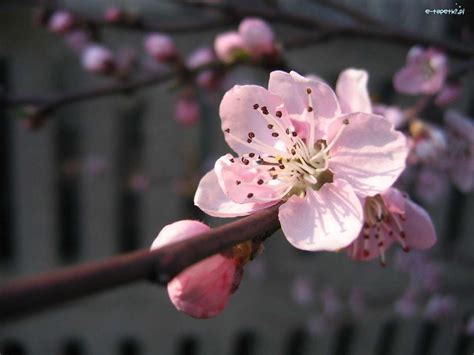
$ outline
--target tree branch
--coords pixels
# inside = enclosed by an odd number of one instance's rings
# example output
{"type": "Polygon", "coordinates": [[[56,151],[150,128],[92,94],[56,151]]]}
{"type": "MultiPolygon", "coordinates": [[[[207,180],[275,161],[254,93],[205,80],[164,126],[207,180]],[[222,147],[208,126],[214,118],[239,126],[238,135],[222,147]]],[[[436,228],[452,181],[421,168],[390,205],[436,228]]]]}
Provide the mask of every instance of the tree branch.
{"type": "Polygon", "coordinates": [[[87,263],[32,277],[13,281],[0,288],[0,322],[11,320],[50,308],[66,302],[75,300],[136,281],[145,280],[155,281],[162,285],[166,285],[168,281],[189,266],[207,257],[227,250],[235,245],[252,239],[263,240],[279,229],[278,212],[279,204],[238,220],[205,232],[191,239],[175,243],[153,251],[144,250],[111,257],[102,261],[87,263]]]}

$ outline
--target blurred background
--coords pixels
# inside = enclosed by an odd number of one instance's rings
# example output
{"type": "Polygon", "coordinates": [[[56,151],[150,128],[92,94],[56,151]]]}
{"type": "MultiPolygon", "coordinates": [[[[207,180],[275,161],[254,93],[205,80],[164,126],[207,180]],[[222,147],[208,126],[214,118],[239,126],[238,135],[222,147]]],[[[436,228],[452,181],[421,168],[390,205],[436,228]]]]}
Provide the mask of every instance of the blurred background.
{"type": "MultiPolygon", "coordinates": [[[[390,250],[385,269],[377,261],[357,263],[342,253],[305,253],[292,248],[280,232],[265,242],[265,252],[247,265],[240,289],[233,295],[226,310],[214,320],[195,320],[174,310],[165,289],[142,283],[133,284],[0,326],[0,355],[54,354],[63,355],[119,354],[124,355],[326,354],[381,355],[398,354],[469,355],[474,353],[474,250],[473,225],[474,195],[461,193],[449,184],[437,201],[425,205],[436,225],[439,241],[431,251],[422,253],[390,250]]],[[[192,199],[199,178],[211,168],[216,158],[228,152],[220,127],[217,107],[224,92],[233,85],[249,83],[266,86],[269,71],[249,66],[239,66],[229,71],[220,87],[212,92],[198,91],[199,123],[189,126],[175,119],[175,106],[183,91],[173,82],[141,89],[126,95],[105,97],[64,106],[51,113],[39,130],[28,129],[28,108],[0,111],[0,282],[150,246],[162,226],[180,219],[199,218],[214,226],[228,221],[207,218],[194,209],[192,199]]],[[[35,1],[0,1],[0,85],[6,93],[43,96],[110,83],[115,79],[84,73],[78,56],[58,35],[34,24],[35,1]]],[[[333,85],[340,71],[348,67],[365,68],[370,74],[369,91],[377,101],[410,105],[415,100],[394,94],[391,77],[404,64],[408,46],[357,39],[340,39],[282,53],[289,68],[304,74],[316,74],[333,85]]],[[[367,0],[341,1],[393,25],[430,36],[463,41],[472,47],[472,2],[458,0],[466,10],[465,16],[426,16],[425,8],[454,8],[454,1],[367,0]]],[[[199,18],[214,18],[218,14],[168,1],[71,0],[58,2],[61,7],[100,18],[108,6],[116,5],[139,14],[149,21],[186,23],[199,18]]],[[[101,38],[114,51],[133,49],[144,62],[142,43],[145,32],[106,27],[101,38]]],[[[238,27],[233,23],[220,29],[172,34],[180,53],[185,57],[198,47],[211,46],[217,33],[238,27]]],[[[315,1],[278,1],[280,8],[300,14],[342,23],[351,21],[315,1]]],[[[473,73],[462,78],[463,94],[455,106],[473,118],[473,73]]],[[[303,30],[280,24],[272,25],[278,41],[300,34],[303,30]]],[[[252,1],[238,1],[241,6],[277,6],[252,1]]]]}

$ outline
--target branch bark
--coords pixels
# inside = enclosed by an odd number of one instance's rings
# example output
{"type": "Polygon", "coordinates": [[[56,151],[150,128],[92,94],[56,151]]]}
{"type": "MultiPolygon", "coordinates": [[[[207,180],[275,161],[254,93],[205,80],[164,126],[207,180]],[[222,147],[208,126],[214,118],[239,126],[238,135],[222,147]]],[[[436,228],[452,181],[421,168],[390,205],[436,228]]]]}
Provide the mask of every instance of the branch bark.
{"type": "Polygon", "coordinates": [[[112,257],[101,261],[88,263],[28,278],[13,281],[0,288],[0,323],[24,316],[29,316],[35,313],[61,304],[68,301],[72,301],[123,285],[142,280],[148,280],[164,285],[175,276],[189,266],[211,255],[225,251],[237,244],[253,239],[263,240],[279,229],[278,210],[279,204],[238,220],[210,230],[191,239],[172,244],[153,251],[143,250],[112,257]]]}

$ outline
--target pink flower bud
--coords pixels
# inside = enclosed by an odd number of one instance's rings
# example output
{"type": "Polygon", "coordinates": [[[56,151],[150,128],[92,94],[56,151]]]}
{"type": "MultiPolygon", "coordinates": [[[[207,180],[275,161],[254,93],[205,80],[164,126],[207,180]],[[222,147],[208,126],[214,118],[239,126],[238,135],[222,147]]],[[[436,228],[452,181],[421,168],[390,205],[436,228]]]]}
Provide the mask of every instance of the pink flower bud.
{"type": "Polygon", "coordinates": [[[181,95],[178,99],[175,108],[175,116],[177,121],[182,124],[186,126],[191,126],[199,122],[200,117],[199,106],[197,100],[193,96],[185,95],[181,95]]]}
{"type": "Polygon", "coordinates": [[[258,58],[264,55],[275,54],[274,37],[274,33],[270,26],[264,21],[258,18],[246,18],[240,23],[238,31],[242,39],[245,49],[253,56],[258,58]]]}
{"type": "Polygon", "coordinates": [[[244,51],[244,44],[242,38],[240,34],[236,32],[226,32],[217,36],[214,43],[214,48],[216,55],[218,59],[225,63],[232,63],[235,59],[235,55],[240,51],[244,51]]]}
{"type": "Polygon", "coordinates": [[[53,32],[61,34],[66,32],[70,30],[73,26],[75,21],[74,22],[74,17],[69,11],[60,10],[53,13],[50,19],[48,24],[48,28],[53,32]]]}
{"type": "MultiPolygon", "coordinates": [[[[237,262],[233,259],[226,258],[220,254],[216,254],[201,261],[187,268],[168,283],[168,293],[172,302],[177,309],[195,318],[210,318],[219,314],[225,307],[231,294],[235,291],[239,284],[242,274],[242,269],[237,266],[237,262]]],[[[189,220],[182,220],[166,226],[162,229],[153,243],[151,249],[156,249],[164,246],[168,244],[191,238],[201,233],[208,231],[209,227],[201,222],[189,220]]]]}
{"type": "Polygon", "coordinates": [[[84,69],[90,72],[98,74],[109,74],[113,70],[115,65],[115,61],[113,53],[108,49],[100,45],[96,44],[91,44],[84,49],[82,53],[82,64],[84,69]]]}
{"type": "Polygon", "coordinates": [[[177,50],[173,41],[172,38],[166,35],[158,33],[153,33],[146,36],[144,42],[144,47],[147,53],[154,58],[159,62],[169,62],[177,58],[177,50]]]}
{"type": "Polygon", "coordinates": [[[439,106],[447,106],[455,102],[460,98],[461,94],[461,85],[457,84],[446,84],[441,90],[438,94],[435,99],[435,104],[439,106]]]}
{"type": "Polygon", "coordinates": [[[106,9],[104,16],[105,21],[109,23],[115,23],[119,22],[122,18],[123,13],[121,9],[120,8],[115,6],[111,6],[106,9]]]}

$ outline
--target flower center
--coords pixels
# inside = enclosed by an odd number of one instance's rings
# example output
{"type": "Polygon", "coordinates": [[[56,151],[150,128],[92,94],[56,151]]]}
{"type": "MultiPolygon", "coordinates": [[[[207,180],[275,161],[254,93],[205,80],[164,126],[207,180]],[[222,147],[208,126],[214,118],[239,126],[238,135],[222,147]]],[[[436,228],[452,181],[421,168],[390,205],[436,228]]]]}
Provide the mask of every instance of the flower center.
{"type": "MultiPolygon", "coordinates": [[[[225,133],[229,135],[236,141],[250,148],[264,153],[248,153],[240,156],[242,163],[263,172],[269,178],[266,180],[260,176],[256,181],[258,185],[268,184],[274,186],[283,186],[278,196],[273,196],[267,200],[282,199],[286,200],[294,195],[304,196],[308,187],[318,191],[324,184],[333,182],[333,174],[329,167],[330,151],[341,135],[345,128],[349,123],[349,119],[344,119],[339,129],[329,142],[325,139],[316,138],[316,120],[311,95],[311,89],[307,87],[308,105],[304,113],[308,117],[309,129],[308,137],[301,138],[291,123],[285,125],[285,121],[282,118],[283,112],[277,109],[273,115],[266,106],[261,106],[257,103],[253,104],[253,109],[258,111],[266,122],[268,134],[277,139],[273,145],[266,143],[252,131],[247,134],[246,141],[232,134],[229,129],[224,129],[225,133]]],[[[255,196],[250,193],[246,198],[251,199],[255,196]]],[[[259,197],[259,201],[265,201],[266,199],[259,197]]],[[[235,182],[240,185],[240,180],[235,182]]]]}
{"type": "MultiPolygon", "coordinates": [[[[390,211],[380,194],[374,195],[376,196],[366,198],[364,206],[364,224],[362,232],[363,234],[363,257],[369,257],[370,255],[369,243],[374,240],[380,252],[381,258],[380,262],[385,267],[385,247],[387,242],[387,237],[399,242],[402,246],[405,252],[409,252],[409,247],[407,246],[405,233],[401,224],[405,219],[404,215],[396,212],[390,211]]],[[[357,244],[354,244],[353,252],[355,256],[357,252],[357,244]]]]}

